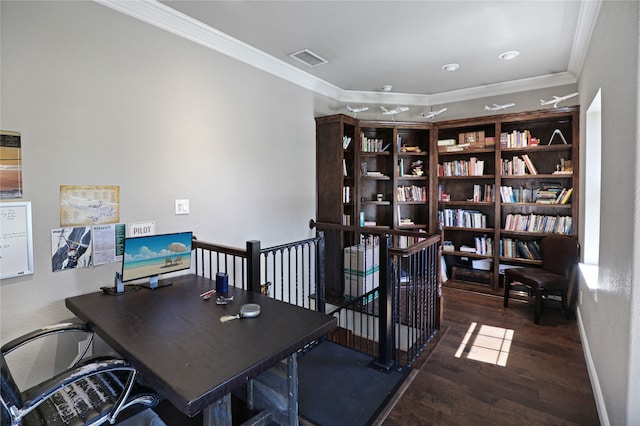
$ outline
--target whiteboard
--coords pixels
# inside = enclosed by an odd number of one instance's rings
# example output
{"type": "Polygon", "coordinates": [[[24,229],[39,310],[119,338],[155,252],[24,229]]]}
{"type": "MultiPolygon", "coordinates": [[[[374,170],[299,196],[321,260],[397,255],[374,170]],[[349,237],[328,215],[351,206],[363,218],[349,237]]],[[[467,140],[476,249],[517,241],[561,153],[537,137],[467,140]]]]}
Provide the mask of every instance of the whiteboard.
{"type": "Polygon", "coordinates": [[[34,273],[33,258],[32,221],[31,206],[31,202],[2,202],[0,208],[0,279],[26,275],[34,273]]]}

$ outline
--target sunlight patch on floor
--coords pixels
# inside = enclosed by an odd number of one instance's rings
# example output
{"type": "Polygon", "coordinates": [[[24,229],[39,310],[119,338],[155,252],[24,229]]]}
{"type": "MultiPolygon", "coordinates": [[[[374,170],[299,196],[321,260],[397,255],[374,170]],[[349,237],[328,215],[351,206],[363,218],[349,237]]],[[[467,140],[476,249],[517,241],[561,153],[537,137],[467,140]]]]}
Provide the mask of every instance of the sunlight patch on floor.
{"type": "Polygon", "coordinates": [[[478,329],[478,324],[472,321],[455,355],[458,359],[464,355],[468,359],[483,362],[500,366],[506,366],[514,333],[514,330],[491,326],[481,325],[478,329]]]}

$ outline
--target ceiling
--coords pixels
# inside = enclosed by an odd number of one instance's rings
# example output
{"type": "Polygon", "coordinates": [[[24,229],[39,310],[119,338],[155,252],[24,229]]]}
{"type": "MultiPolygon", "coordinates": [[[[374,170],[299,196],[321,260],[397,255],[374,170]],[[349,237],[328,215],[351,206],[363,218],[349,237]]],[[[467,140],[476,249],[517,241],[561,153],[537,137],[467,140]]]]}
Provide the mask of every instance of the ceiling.
{"type": "Polygon", "coordinates": [[[428,105],[575,83],[580,72],[600,1],[586,0],[559,1],[309,1],[186,1],[116,2],[96,1],[204,45],[339,101],[355,103],[377,102],[384,98],[388,102],[428,105]],[[306,48],[329,62],[310,68],[288,55],[306,48]],[[517,50],[521,55],[507,61],[498,58],[502,52],[517,50]],[[451,63],[460,64],[456,71],[443,71],[442,66],[451,63]],[[392,85],[391,91],[383,92],[382,86],[392,85]]]}

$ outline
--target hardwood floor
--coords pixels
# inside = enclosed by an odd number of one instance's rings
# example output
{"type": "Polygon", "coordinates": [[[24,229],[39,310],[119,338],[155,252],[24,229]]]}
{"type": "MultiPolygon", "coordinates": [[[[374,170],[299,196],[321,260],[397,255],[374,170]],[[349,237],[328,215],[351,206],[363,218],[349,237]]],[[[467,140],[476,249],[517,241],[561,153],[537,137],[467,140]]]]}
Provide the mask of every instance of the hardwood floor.
{"type": "Polygon", "coordinates": [[[380,416],[377,423],[388,426],[431,425],[599,425],[599,420],[588,375],[576,320],[566,320],[560,310],[545,306],[539,325],[533,324],[533,305],[511,300],[508,308],[504,308],[502,298],[446,288],[444,292],[444,332],[435,349],[412,374],[396,403],[380,416]],[[499,343],[501,334],[508,336],[502,347],[508,350],[508,357],[504,366],[469,358],[498,359],[489,349],[499,343]],[[475,328],[466,345],[460,345],[475,322],[475,328]],[[477,349],[479,341],[486,349],[477,349]],[[478,334],[491,334],[492,337],[483,337],[478,334]],[[510,348],[508,337],[512,333],[510,348]]]}

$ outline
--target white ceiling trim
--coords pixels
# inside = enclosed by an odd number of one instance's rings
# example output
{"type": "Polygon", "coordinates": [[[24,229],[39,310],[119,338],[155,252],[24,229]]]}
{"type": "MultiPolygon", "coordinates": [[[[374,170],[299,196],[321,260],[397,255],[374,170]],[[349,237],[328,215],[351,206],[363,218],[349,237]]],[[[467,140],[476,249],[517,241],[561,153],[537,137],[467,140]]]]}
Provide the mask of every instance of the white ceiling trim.
{"type": "Polygon", "coordinates": [[[576,83],[576,77],[572,74],[564,72],[556,74],[492,84],[429,95],[356,91],[342,91],[342,95],[335,100],[346,103],[382,103],[412,105],[430,106],[494,96],[572,84],[576,83]]]}
{"type": "Polygon", "coordinates": [[[282,78],[307,89],[329,97],[334,98],[340,93],[341,89],[270,55],[205,24],[154,0],[93,0],[98,3],[157,27],[262,70],[282,78]]]}
{"type": "Polygon", "coordinates": [[[576,83],[584,59],[599,7],[600,1],[583,1],[569,65],[569,72],[530,78],[427,95],[380,92],[348,91],[322,80],[287,63],[169,7],[155,0],[93,0],[98,3],[216,51],[319,94],[343,103],[377,103],[404,104],[428,106],[538,89],[576,83]]]}
{"type": "Polygon", "coordinates": [[[568,71],[578,77],[579,77],[583,66],[594,29],[601,6],[602,0],[593,0],[591,1],[582,1],[577,26],[572,47],[571,55],[568,66],[568,71]]]}

